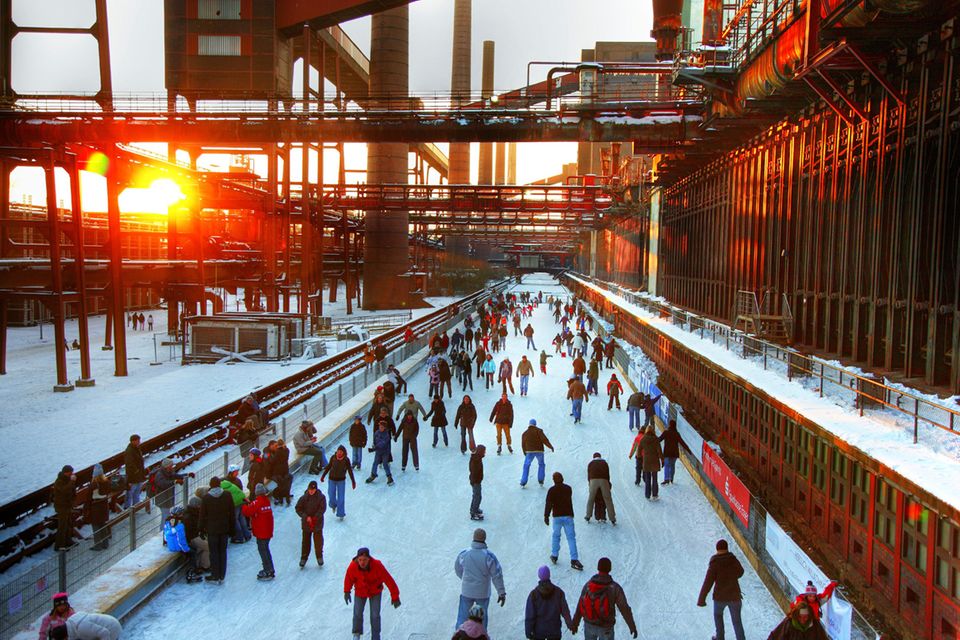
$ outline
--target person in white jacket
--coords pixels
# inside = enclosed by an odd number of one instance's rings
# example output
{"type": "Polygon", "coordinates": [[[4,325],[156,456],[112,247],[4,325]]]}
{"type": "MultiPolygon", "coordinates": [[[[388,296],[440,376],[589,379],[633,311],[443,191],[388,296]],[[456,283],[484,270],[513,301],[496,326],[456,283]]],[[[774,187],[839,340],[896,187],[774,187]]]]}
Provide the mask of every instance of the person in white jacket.
{"type": "Polygon", "coordinates": [[[486,530],[479,528],[474,531],[471,547],[461,551],[455,562],[455,573],[461,580],[461,594],[456,626],[458,629],[468,617],[470,608],[475,604],[479,605],[484,612],[484,620],[489,620],[489,605],[491,593],[491,581],[498,594],[498,603],[504,607],[506,595],[501,564],[495,555],[486,547],[486,530]]]}
{"type": "Polygon", "coordinates": [[[119,640],[122,631],[122,627],[119,621],[112,616],[104,614],[77,612],[67,619],[65,624],[51,630],[50,639],[55,640],[119,640]]]}

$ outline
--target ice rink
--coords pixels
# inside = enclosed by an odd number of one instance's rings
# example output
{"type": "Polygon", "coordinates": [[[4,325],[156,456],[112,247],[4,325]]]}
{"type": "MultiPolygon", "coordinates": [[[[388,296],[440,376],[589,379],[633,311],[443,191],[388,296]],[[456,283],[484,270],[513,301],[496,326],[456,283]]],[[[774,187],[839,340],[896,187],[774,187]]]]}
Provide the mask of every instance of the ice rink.
{"type": "MultiPolygon", "coordinates": [[[[513,454],[496,455],[495,431],[488,418],[501,386],[485,391],[475,378],[471,396],[478,408],[477,441],[487,446],[482,508],[486,519],[480,524],[469,520],[468,455],[461,455],[452,422],[462,395],[455,380],[453,398],[446,398],[450,447],[431,448],[432,428],[421,419],[419,471],[400,472],[400,444],[393,444],[395,486],[387,487],[382,472],[375,485],[364,484],[373,456],[365,452],[356,491],[347,490],[347,517],[339,523],[328,510],[324,527],[326,566],[318,568],[312,557],[304,570],[299,569],[300,523],[292,507],[275,507],[275,536],[271,544],[277,576],[273,582],[258,582],[255,577],[261,566],[255,543],[230,547],[226,580],[223,585],[175,583],[127,621],[123,638],[296,639],[351,639],[351,607],[343,604],[343,574],[359,546],[368,546],[399,583],[402,605],[398,610],[383,602],[383,639],[449,638],[454,630],[460,585],[452,567],[458,552],[468,546],[477,523],[487,529],[489,546],[503,565],[507,596],[505,607],[491,606],[488,630],[493,639],[523,638],[525,597],[537,584],[537,567],[550,564],[554,583],[565,591],[571,608],[602,555],[612,558],[614,579],[623,586],[643,639],[709,639],[713,633],[712,603],[706,608],[696,608],[697,595],[717,538],[727,538],[747,572],[740,582],[744,595],[743,616],[747,639],[765,638],[783,615],[682,465],[678,464],[676,483],[660,489],[660,501],[648,502],[634,482],[634,463],[626,458],[632,441],[625,411],[607,411],[604,394],[585,403],[583,422],[574,427],[565,395],[571,360],[551,356],[546,377],[539,374],[538,351],[525,351],[525,338],[509,336],[506,350],[515,367],[524,354],[537,365],[528,397],[519,397],[519,381],[515,377],[513,454]],[[566,543],[562,540],[559,564],[549,563],[551,530],[543,521],[544,500],[552,471],[560,471],[573,489],[577,540],[584,572],[571,570],[566,543]],[[610,463],[618,526],[584,522],[587,464],[596,450],[610,463]],[[533,417],[557,449],[546,453],[547,475],[544,489],[537,485],[534,472],[526,489],[519,486],[522,463],[521,434],[533,417]]],[[[550,341],[559,330],[545,304],[533,316],[536,346],[554,354],[550,341]]],[[[566,295],[566,291],[546,276],[532,276],[516,289],[566,295]]],[[[429,409],[425,371],[409,378],[410,391],[429,409]]],[[[294,500],[301,495],[312,476],[298,475],[293,486],[294,500]]],[[[598,387],[603,391],[612,371],[602,369],[598,387]]],[[[629,637],[626,626],[618,615],[617,637],[629,637]]],[[[364,638],[371,637],[367,617],[364,638]]]]}

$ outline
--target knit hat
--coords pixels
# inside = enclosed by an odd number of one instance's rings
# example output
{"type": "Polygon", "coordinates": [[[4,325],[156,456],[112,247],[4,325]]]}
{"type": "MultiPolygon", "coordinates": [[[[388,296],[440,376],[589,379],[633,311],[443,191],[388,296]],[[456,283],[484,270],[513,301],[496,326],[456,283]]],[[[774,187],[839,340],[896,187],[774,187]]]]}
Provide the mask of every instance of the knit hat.
{"type": "Polygon", "coordinates": [[[531,426],[537,426],[537,422],[536,419],[530,419],[529,424],[531,426]]]}
{"type": "Polygon", "coordinates": [[[188,508],[198,508],[202,505],[202,500],[196,496],[192,496],[188,501],[188,508]]]}
{"type": "Polygon", "coordinates": [[[318,484],[316,480],[311,480],[313,481],[310,481],[307,488],[310,489],[316,489],[318,488],[318,484]]]}
{"type": "Polygon", "coordinates": [[[478,542],[485,543],[487,534],[483,528],[476,528],[473,534],[473,541],[478,542]]]}
{"type": "Polygon", "coordinates": [[[370,557],[370,553],[369,548],[365,547],[360,547],[357,552],[356,557],[367,556],[365,557],[370,557]]]}
{"type": "Polygon", "coordinates": [[[259,482],[256,487],[255,492],[256,496],[265,496],[270,492],[265,485],[259,482]]]}
{"type": "Polygon", "coordinates": [[[478,603],[474,603],[468,611],[468,618],[473,620],[477,622],[483,623],[484,619],[484,610],[478,603]]]}
{"type": "Polygon", "coordinates": [[[805,595],[817,595],[817,591],[815,586],[813,585],[812,581],[808,581],[805,590],[805,595]]]}
{"type": "Polygon", "coordinates": [[[606,557],[601,557],[598,562],[597,567],[598,572],[603,573],[610,573],[612,567],[612,563],[610,559],[606,557]]]}
{"type": "Polygon", "coordinates": [[[164,458],[161,463],[161,467],[166,468],[172,468],[174,464],[173,460],[170,458],[164,458]]]}
{"type": "Polygon", "coordinates": [[[549,567],[543,565],[538,570],[538,579],[541,581],[548,581],[551,575],[549,567]]]}
{"type": "Polygon", "coordinates": [[[262,455],[262,451],[258,448],[254,447],[249,450],[248,455],[252,455],[256,457],[260,457],[262,455]]]}
{"type": "Polygon", "coordinates": [[[232,464],[228,466],[228,474],[237,473],[240,471],[240,466],[236,464],[232,464]]]}
{"type": "Polygon", "coordinates": [[[52,600],[54,608],[55,607],[61,604],[69,604],[68,599],[68,594],[65,592],[59,592],[54,595],[52,600]]]}

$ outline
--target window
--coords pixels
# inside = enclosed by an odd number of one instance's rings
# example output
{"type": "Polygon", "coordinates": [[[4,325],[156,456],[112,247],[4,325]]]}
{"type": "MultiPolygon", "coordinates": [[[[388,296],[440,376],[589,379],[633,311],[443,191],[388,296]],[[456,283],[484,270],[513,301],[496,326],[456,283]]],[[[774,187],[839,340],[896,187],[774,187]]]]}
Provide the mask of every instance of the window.
{"type": "Polygon", "coordinates": [[[849,477],[848,473],[849,471],[848,459],[834,446],[831,461],[831,474],[830,497],[834,504],[842,507],[845,503],[847,488],[849,477]]]}
{"type": "Polygon", "coordinates": [[[901,552],[902,558],[922,574],[926,574],[927,560],[927,547],[926,543],[929,531],[929,521],[930,511],[917,501],[907,498],[904,503],[903,518],[903,535],[901,552]]]}
{"type": "Polygon", "coordinates": [[[241,20],[241,0],[198,0],[197,9],[197,18],[211,20],[241,20]]]}
{"type": "Polygon", "coordinates": [[[826,442],[820,438],[814,438],[814,453],[813,482],[815,487],[820,491],[824,491],[826,487],[826,477],[827,461],[829,448],[826,442]]]}
{"type": "Polygon", "coordinates": [[[870,474],[857,460],[851,463],[852,469],[852,483],[850,489],[850,497],[851,515],[861,526],[866,527],[868,522],[868,505],[870,478],[870,474]]]}
{"type": "Polygon", "coordinates": [[[938,520],[937,527],[937,542],[935,552],[936,558],[935,585],[944,593],[955,600],[960,602],[960,527],[944,517],[938,520]]]}
{"type": "Polygon", "coordinates": [[[875,508],[874,531],[875,537],[889,548],[894,549],[896,534],[896,521],[895,517],[896,491],[883,480],[878,478],[875,508]]]}
{"type": "Polygon", "coordinates": [[[241,36],[235,36],[203,35],[198,35],[198,55],[205,56],[241,56],[241,36]]]}
{"type": "Polygon", "coordinates": [[[809,476],[809,451],[810,433],[801,427],[798,427],[797,448],[796,450],[797,456],[796,468],[799,475],[805,478],[809,476]]]}

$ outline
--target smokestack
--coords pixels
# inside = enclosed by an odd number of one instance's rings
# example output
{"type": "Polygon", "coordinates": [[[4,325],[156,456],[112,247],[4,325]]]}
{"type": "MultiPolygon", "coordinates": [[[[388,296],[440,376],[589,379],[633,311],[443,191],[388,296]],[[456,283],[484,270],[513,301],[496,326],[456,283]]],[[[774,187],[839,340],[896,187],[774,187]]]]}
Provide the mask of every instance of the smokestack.
{"type": "Polygon", "coordinates": [[[501,185],[505,183],[506,175],[506,143],[498,142],[496,145],[496,161],[495,184],[501,185]]]}
{"type": "Polygon", "coordinates": [[[516,143],[507,143],[507,161],[506,184],[516,184],[517,154],[517,147],[516,143]]]}
{"type": "MultiPolygon", "coordinates": [[[[494,54],[495,42],[486,39],[483,43],[482,66],[482,76],[481,97],[486,101],[493,95],[494,81],[494,54]]],[[[480,143],[479,160],[478,183],[488,185],[493,183],[493,143],[480,143]]]]}
{"type": "Polygon", "coordinates": [[[653,28],[650,35],[656,39],[657,48],[656,59],[661,61],[673,59],[677,46],[677,39],[681,26],[681,16],[683,0],[653,0],[653,28]]]}
{"type": "MultiPolygon", "coordinates": [[[[454,11],[452,66],[451,88],[455,107],[468,102],[471,86],[472,0],[455,0],[454,11]]],[[[449,164],[448,183],[453,184],[470,184],[470,143],[450,143],[449,148],[449,164]]]]}

